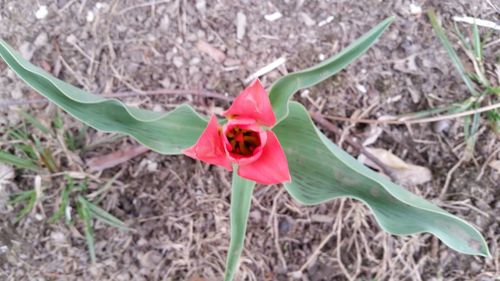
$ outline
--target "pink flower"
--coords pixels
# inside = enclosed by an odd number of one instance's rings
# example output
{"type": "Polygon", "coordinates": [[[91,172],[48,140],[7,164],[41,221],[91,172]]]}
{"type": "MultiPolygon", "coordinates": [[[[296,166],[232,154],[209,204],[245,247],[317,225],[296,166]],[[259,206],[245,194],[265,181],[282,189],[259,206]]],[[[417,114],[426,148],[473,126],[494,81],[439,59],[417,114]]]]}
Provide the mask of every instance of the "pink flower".
{"type": "Polygon", "coordinates": [[[277,122],[267,93],[258,79],[257,79],[238,96],[228,110],[222,114],[229,120],[221,127],[218,123],[216,117],[212,115],[206,128],[199,138],[197,143],[182,152],[188,156],[212,164],[221,166],[232,172],[232,164],[238,165],[237,172],[239,176],[263,184],[274,184],[290,181],[290,174],[285,154],[275,134],[269,129],[277,122]]]}

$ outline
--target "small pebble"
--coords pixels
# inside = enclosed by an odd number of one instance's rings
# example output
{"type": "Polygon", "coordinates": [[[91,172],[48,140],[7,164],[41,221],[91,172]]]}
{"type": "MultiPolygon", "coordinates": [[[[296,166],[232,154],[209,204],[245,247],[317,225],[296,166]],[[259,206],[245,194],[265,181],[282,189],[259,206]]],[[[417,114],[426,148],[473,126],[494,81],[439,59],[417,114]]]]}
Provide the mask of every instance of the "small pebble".
{"type": "Polygon", "coordinates": [[[0,245],[0,255],[5,253],[9,250],[8,246],[2,245],[0,245]]]}
{"type": "Polygon", "coordinates": [[[34,45],[37,47],[41,47],[46,45],[48,41],[48,37],[47,33],[40,33],[36,38],[34,42],[34,45]]]}
{"type": "Polygon", "coordinates": [[[240,40],[244,38],[246,31],[246,15],[243,13],[238,11],[236,19],[237,35],[237,39],[240,40]]]}
{"type": "Polygon", "coordinates": [[[300,13],[301,18],[305,25],[309,27],[312,26],[313,26],[317,23],[310,17],[305,13],[301,12],[303,13],[300,13]]]}
{"type": "Polygon", "coordinates": [[[183,66],[183,58],[179,56],[175,56],[173,59],[173,64],[178,68],[179,68],[183,66]]]}
{"type": "Polygon", "coordinates": [[[43,5],[41,5],[35,13],[35,17],[38,19],[43,19],[48,15],[48,11],[47,6],[43,5]]]}
{"type": "Polygon", "coordinates": [[[411,3],[410,6],[410,13],[414,15],[420,15],[422,13],[422,9],[421,6],[419,6],[413,3],[411,3]]]}
{"type": "Polygon", "coordinates": [[[95,18],[95,14],[91,11],[88,11],[86,17],[87,22],[93,22],[95,18]]]}
{"type": "Polygon", "coordinates": [[[310,91],[306,89],[307,90],[302,91],[300,94],[300,95],[302,98],[306,98],[310,96],[309,95],[310,91]]]}
{"type": "Polygon", "coordinates": [[[67,43],[72,44],[76,44],[77,40],[78,40],[75,35],[71,34],[67,36],[66,41],[67,43]]]}
{"type": "Polygon", "coordinates": [[[105,10],[110,7],[109,6],[107,3],[106,3],[99,2],[95,4],[95,5],[96,10],[105,10]]]}
{"type": "Polygon", "coordinates": [[[161,30],[166,31],[167,31],[170,25],[170,20],[168,15],[164,15],[161,20],[159,26],[161,30]]]}
{"type": "Polygon", "coordinates": [[[272,22],[277,20],[281,18],[283,16],[278,10],[277,12],[270,14],[264,16],[264,18],[268,21],[272,22]]]}
{"type": "Polygon", "coordinates": [[[198,57],[193,57],[189,62],[190,65],[196,65],[196,64],[200,63],[201,59],[198,57]]]}
{"type": "Polygon", "coordinates": [[[33,44],[29,42],[25,41],[26,42],[23,42],[19,48],[19,51],[24,59],[26,60],[30,60],[32,57],[34,53],[35,49],[33,44]]]}
{"type": "Polygon", "coordinates": [[[448,131],[450,127],[450,124],[449,120],[439,120],[441,121],[434,122],[432,126],[434,132],[439,133],[446,132],[448,131]]]}
{"type": "Polygon", "coordinates": [[[197,0],[195,6],[198,11],[202,13],[206,12],[206,1],[204,0],[197,0]]]}
{"type": "Polygon", "coordinates": [[[320,27],[321,27],[333,21],[334,20],[334,16],[330,16],[328,17],[324,20],[319,22],[318,25],[320,27]]]}
{"type": "Polygon", "coordinates": [[[22,86],[21,85],[17,85],[10,91],[12,99],[21,99],[23,96],[22,86]]]}
{"type": "Polygon", "coordinates": [[[358,91],[364,94],[365,93],[367,93],[367,90],[365,86],[360,84],[356,84],[356,87],[358,91]]]}

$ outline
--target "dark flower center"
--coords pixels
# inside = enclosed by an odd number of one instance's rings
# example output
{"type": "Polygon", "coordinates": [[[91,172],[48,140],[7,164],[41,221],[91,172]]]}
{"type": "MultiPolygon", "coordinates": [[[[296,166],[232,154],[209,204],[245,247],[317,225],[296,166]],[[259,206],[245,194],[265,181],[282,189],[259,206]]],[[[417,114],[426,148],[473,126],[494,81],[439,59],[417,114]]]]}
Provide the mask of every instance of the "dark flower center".
{"type": "Polygon", "coordinates": [[[234,127],[227,131],[226,135],[227,139],[231,145],[231,153],[243,156],[250,156],[254,154],[255,149],[261,145],[259,133],[251,130],[243,129],[238,127],[234,127]]]}

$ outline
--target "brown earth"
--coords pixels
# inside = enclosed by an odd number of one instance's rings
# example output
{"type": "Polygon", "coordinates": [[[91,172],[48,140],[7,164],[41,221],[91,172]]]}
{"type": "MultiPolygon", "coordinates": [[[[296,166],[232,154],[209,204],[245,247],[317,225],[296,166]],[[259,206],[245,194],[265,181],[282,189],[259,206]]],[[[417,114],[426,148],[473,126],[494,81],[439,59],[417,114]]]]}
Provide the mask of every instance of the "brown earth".
{"type": "MultiPolygon", "coordinates": [[[[361,58],[333,78],[294,97],[309,108],[325,115],[348,116],[364,111],[369,118],[413,112],[446,105],[466,99],[469,93],[436,37],[425,15],[426,9],[435,8],[454,43],[452,15],[468,15],[499,22],[498,1],[300,1],[190,1],[182,0],[160,1],[14,1],[0,0],[0,36],[30,59],[62,79],[90,91],[99,93],[136,92],[160,89],[201,89],[234,96],[245,86],[245,79],[260,68],[281,57],[286,57],[286,63],[260,78],[268,86],[283,74],[307,67],[337,52],[386,17],[393,15],[397,19],[376,45],[361,58]],[[241,39],[237,38],[237,13],[246,15],[246,29],[241,39]],[[48,13],[42,20],[35,15],[41,5],[46,5],[48,13]],[[264,17],[279,11],[283,17],[271,22],[264,17]],[[411,3],[423,8],[422,14],[409,12],[411,3]]],[[[123,150],[135,141],[125,138],[98,144],[107,134],[88,129],[84,142],[93,148],[68,157],[53,138],[42,138],[43,144],[54,149],[60,171],[74,171],[91,176],[89,190],[99,189],[120,172],[99,205],[127,223],[134,231],[120,231],[99,222],[95,224],[97,264],[90,264],[81,224],[47,223],[64,182],[61,176],[42,176],[43,196],[32,213],[18,224],[14,224],[16,210],[5,202],[9,194],[32,188],[36,173],[17,170],[15,179],[0,186],[0,252],[0,280],[221,280],[228,245],[230,180],[228,173],[219,168],[205,165],[182,156],[164,156],[151,152],[99,173],[91,172],[78,160],[123,150]]],[[[463,119],[452,119],[442,123],[401,126],[379,125],[383,132],[372,146],[388,149],[406,161],[427,167],[432,171],[433,181],[422,185],[405,187],[474,224],[485,236],[493,255],[491,259],[462,255],[448,248],[429,234],[398,237],[383,233],[366,206],[349,199],[341,199],[313,207],[305,207],[293,201],[281,186],[259,187],[255,193],[238,280],[500,280],[500,202],[500,173],[484,165],[500,144],[485,120],[481,122],[474,160],[463,164],[453,173],[445,198],[438,198],[447,176],[463,152],[463,119]],[[316,253],[316,257],[299,275],[297,271],[316,253]],[[325,238],[324,247],[315,252],[325,238]]],[[[168,110],[179,103],[188,102],[203,113],[218,112],[229,104],[225,101],[193,95],[137,95],[122,99],[128,104],[156,110],[168,110]]],[[[28,104],[28,99],[40,98],[0,63],[0,100],[17,99],[27,104],[22,106],[48,125],[54,117],[56,107],[45,104],[28,104]]],[[[484,54],[487,68],[500,74],[498,31],[491,34],[484,54]]],[[[7,150],[6,131],[21,120],[14,107],[3,107],[0,116],[1,148],[7,150]]],[[[338,122],[344,134],[364,139],[371,127],[338,122]]],[[[76,132],[82,125],[65,114],[65,130],[76,132]]],[[[356,156],[357,152],[344,144],[343,148],[356,156]]],[[[464,31],[470,28],[465,24],[458,24],[464,31]]],[[[491,30],[481,29],[484,35],[491,30]]]]}

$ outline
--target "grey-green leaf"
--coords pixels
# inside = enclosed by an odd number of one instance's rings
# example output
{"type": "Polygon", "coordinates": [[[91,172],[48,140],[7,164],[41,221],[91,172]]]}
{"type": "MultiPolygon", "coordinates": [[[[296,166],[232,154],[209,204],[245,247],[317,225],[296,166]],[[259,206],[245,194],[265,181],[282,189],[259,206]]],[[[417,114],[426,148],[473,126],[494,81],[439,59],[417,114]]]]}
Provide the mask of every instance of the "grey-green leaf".
{"type": "Polygon", "coordinates": [[[310,68],[295,72],[282,77],[272,85],[269,93],[272,106],[278,123],[285,118],[288,113],[288,102],[292,95],[301,89],[310,87],[321,82],[342,70],[352,62],[363,54],[372,46],[394,19],[393,17],[389,17],[377,25],[339,53],[324,61],[310,68]]]}
{"type": "Polygon", "coordinates": [[[194,144],[206,126],[206,120],[199,115],[188,105],[182,105],[168,113],[155,112],[127,106],[117,100],[104,98],[98,95],[91,94],[55,78],[45,71],[31,64],[23,58],[4,41],[0,39],[0,56],[20,78],[41,94],[79,120],[97,129],[108,132],[118,132],[132,136],[140,142],[155,151],[165,154],[181,154],[182,150],[194,144]]]}
{"type": "Polygon", "coordinates": [[[231,230],[231,239],[226,262],[226,267],[224,281],[231,281],[238,267],[240,257],[243,249],[249,212],[251,204],[252,195],[255,183],[251,181],[242,178],[237,175],[236,169],[233,173],[232,183],[231,206],[230,210],[231,214],[230,216],[231,230]]]}
{"type": "Polygon", "coordinates": [[[426,232],[434,234],[448,246],[462,253],[477,255],[489,256],[489,251],[485,240],[476,229],[463,220],[449,213],[418,196],[391,182],[384,177],[366,167],[334,144],[315,127],[306,110],[302,105],[291,101],[289,116],[273,129],[283,147],[287,157],[292,178],[292,182],[284,185],[288,192],[298,201],[304,204],[311,205],[317,204],[340,197],[350,197],[360,200],[369,206],[378,222],[384,230],[393,234],[404,235],[426,232]]]}

